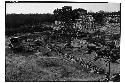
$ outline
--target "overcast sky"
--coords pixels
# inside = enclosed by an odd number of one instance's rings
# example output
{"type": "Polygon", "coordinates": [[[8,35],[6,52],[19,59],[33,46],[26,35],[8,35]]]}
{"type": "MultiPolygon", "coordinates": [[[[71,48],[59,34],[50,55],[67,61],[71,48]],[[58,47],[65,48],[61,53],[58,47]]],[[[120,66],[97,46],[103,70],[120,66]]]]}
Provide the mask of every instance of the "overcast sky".
{"type": "Polygon", "coordinates": [[[61,8],[64,6],[72,6],[73,9],[77,8],[81,8],[85,9],[89,12],[90,11],[96,12],[100,10],[111,12],[114,11],[119,11],[120,9],[120,4],[118,3],[6,3],[6,13],[8,14],[15,13],[19,13],[17,14],[21,13],[25,14],[30,13],[53,13],[54,9],[61,8]]]}

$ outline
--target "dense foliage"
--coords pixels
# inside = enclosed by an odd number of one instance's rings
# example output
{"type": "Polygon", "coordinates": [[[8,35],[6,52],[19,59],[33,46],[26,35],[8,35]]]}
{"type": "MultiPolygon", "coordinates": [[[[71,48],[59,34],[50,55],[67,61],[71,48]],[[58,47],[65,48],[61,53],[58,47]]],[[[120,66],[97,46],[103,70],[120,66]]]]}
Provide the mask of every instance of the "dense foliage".
{"type": "Polygon", "coordinates": [[[6,28],[6,34],[14,33],[21,32],[31,32],[35,30],[39,30],[38,29],[39,28],[34,25],[39,25],[43,26],[40,24],[46,24],[50,25],[50,24],[54,23],[55,19],[54,15],[52,14],[7,14],[6,17],[6,21],[5,22],[6,26],[5,30],[6,28]],[[37,29],[35,29],[36,27],[37,29]]]}

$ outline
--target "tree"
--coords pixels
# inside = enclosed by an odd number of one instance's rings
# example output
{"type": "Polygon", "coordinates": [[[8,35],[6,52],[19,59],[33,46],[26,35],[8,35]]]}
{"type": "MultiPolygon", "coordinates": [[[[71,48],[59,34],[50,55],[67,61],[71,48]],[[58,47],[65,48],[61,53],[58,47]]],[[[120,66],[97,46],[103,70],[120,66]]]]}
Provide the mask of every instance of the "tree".
{"type": "Polygon", "coordinates": [[[61,37],[62,36],[61,38],[66,39],[67,39],[68,44],[70,44],[72,39],[72,33],[74,33],[75,29],[73,27],[73,23],[74,19],[72,7],[70,6],[66,6],[62,7],[62,9],[55,9],[54,12],[53,11],[56,20],[61,22],[62,26],[65,26],[60,29],[62,33],[61,37]]]}
{"type": "Polygon", "coordinates": [[[70,6],[65,6],[63,7],[61,8],[63,9],[55,9],[53,13],[54,13],[56,20],[61,22],[64,26],[62,29],[65,33],[69,33],[69,31],[72,33],[76,32],[74,28],[73,29],[73,24],[75,21],[75,19],[79,19],[80,17],[81,16],[87,13],[87,10],[80,8],[72,10],[72,7],[70,6]]]}
{"type": "Polygon", "coordinates": [[[66,31],[68,30],[66,29],[71,29],[72,27],[73,20],[71,19],[73,18],[72,7],[68,6],[64,6],[64,7],[61,8],[63,9],[56,9],[54,10],[54,14],[56,18],[57,21],[61,21],[61,22],[64,26],[66,28],[62,28],[66,31]]]}
{"type": "Polygon", "coordinates": [[[95,18],[95,23],[97,23],[101,25],[104,25],[104,20],[105,22],[104,18],[105,20],[106,15],[104,11],[100,10],[100,11],[93,14],[94,20],[95,18]]]}
{"type": "Polygon", "coordinates": [[[73,12],[73,21],[75,21],[75,19],[79,19],[81,15],[82,16],[86,14],[87,14],[87,10],[80,8],[76,9],[74,9],[73,12]]]}

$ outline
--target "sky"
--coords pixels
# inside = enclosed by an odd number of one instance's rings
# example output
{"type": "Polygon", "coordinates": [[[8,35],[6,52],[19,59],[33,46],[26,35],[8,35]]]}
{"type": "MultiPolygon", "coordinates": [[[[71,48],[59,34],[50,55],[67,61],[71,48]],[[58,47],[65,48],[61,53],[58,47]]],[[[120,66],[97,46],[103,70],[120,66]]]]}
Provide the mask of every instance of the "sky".
{"type": "Polygon", "coordinates": [[[18,14],[21,13],[25,14],[32,13],[53,13],[54,9],[60,8],[59,9],[63,7],[64,6],[72,6],[72,9],[81,8],[86,9],[89,13],[90,11],[95,12],[97,12],[101,10],[109,12],[118,11],[120,11],[120,3],[6,3],[6,13],[9,14],[14,13],[18,14]]]}

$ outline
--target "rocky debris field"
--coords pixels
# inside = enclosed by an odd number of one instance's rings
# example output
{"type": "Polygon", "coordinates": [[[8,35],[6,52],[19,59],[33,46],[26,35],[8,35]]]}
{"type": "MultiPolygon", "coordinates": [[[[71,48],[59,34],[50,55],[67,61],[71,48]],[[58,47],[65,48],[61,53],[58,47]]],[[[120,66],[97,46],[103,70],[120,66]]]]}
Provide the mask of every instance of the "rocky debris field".
{"type": "Polygon", "coordinates": [[[79,38],[72,38],[70,43],[69,43],[67,38],[61,36],[56,34],[56,36],[53,32],[49,31],[45,31],[47,32],[39,32],[20,34],[19,33],[14,36],[6,36],[5,45],[5,52],[6,50],[5,56],[6,64],[5,62],[6,70],[5,74],[6,78],[5,78],[7,82],[37,82],[48,81],[46,82],[53,81],[100,81],[104,82],[111,81],[120,81],[120,61],[119,63],[120,57],[120,43],[119,45],[120,39],[120,33],[114,34],[112,33],[108,34],[103,31],[99,31],[92,33],[88,33],[86,37],[81,36],[86,33],[81,32],[83,33],[78,34],[79,38]]]}

